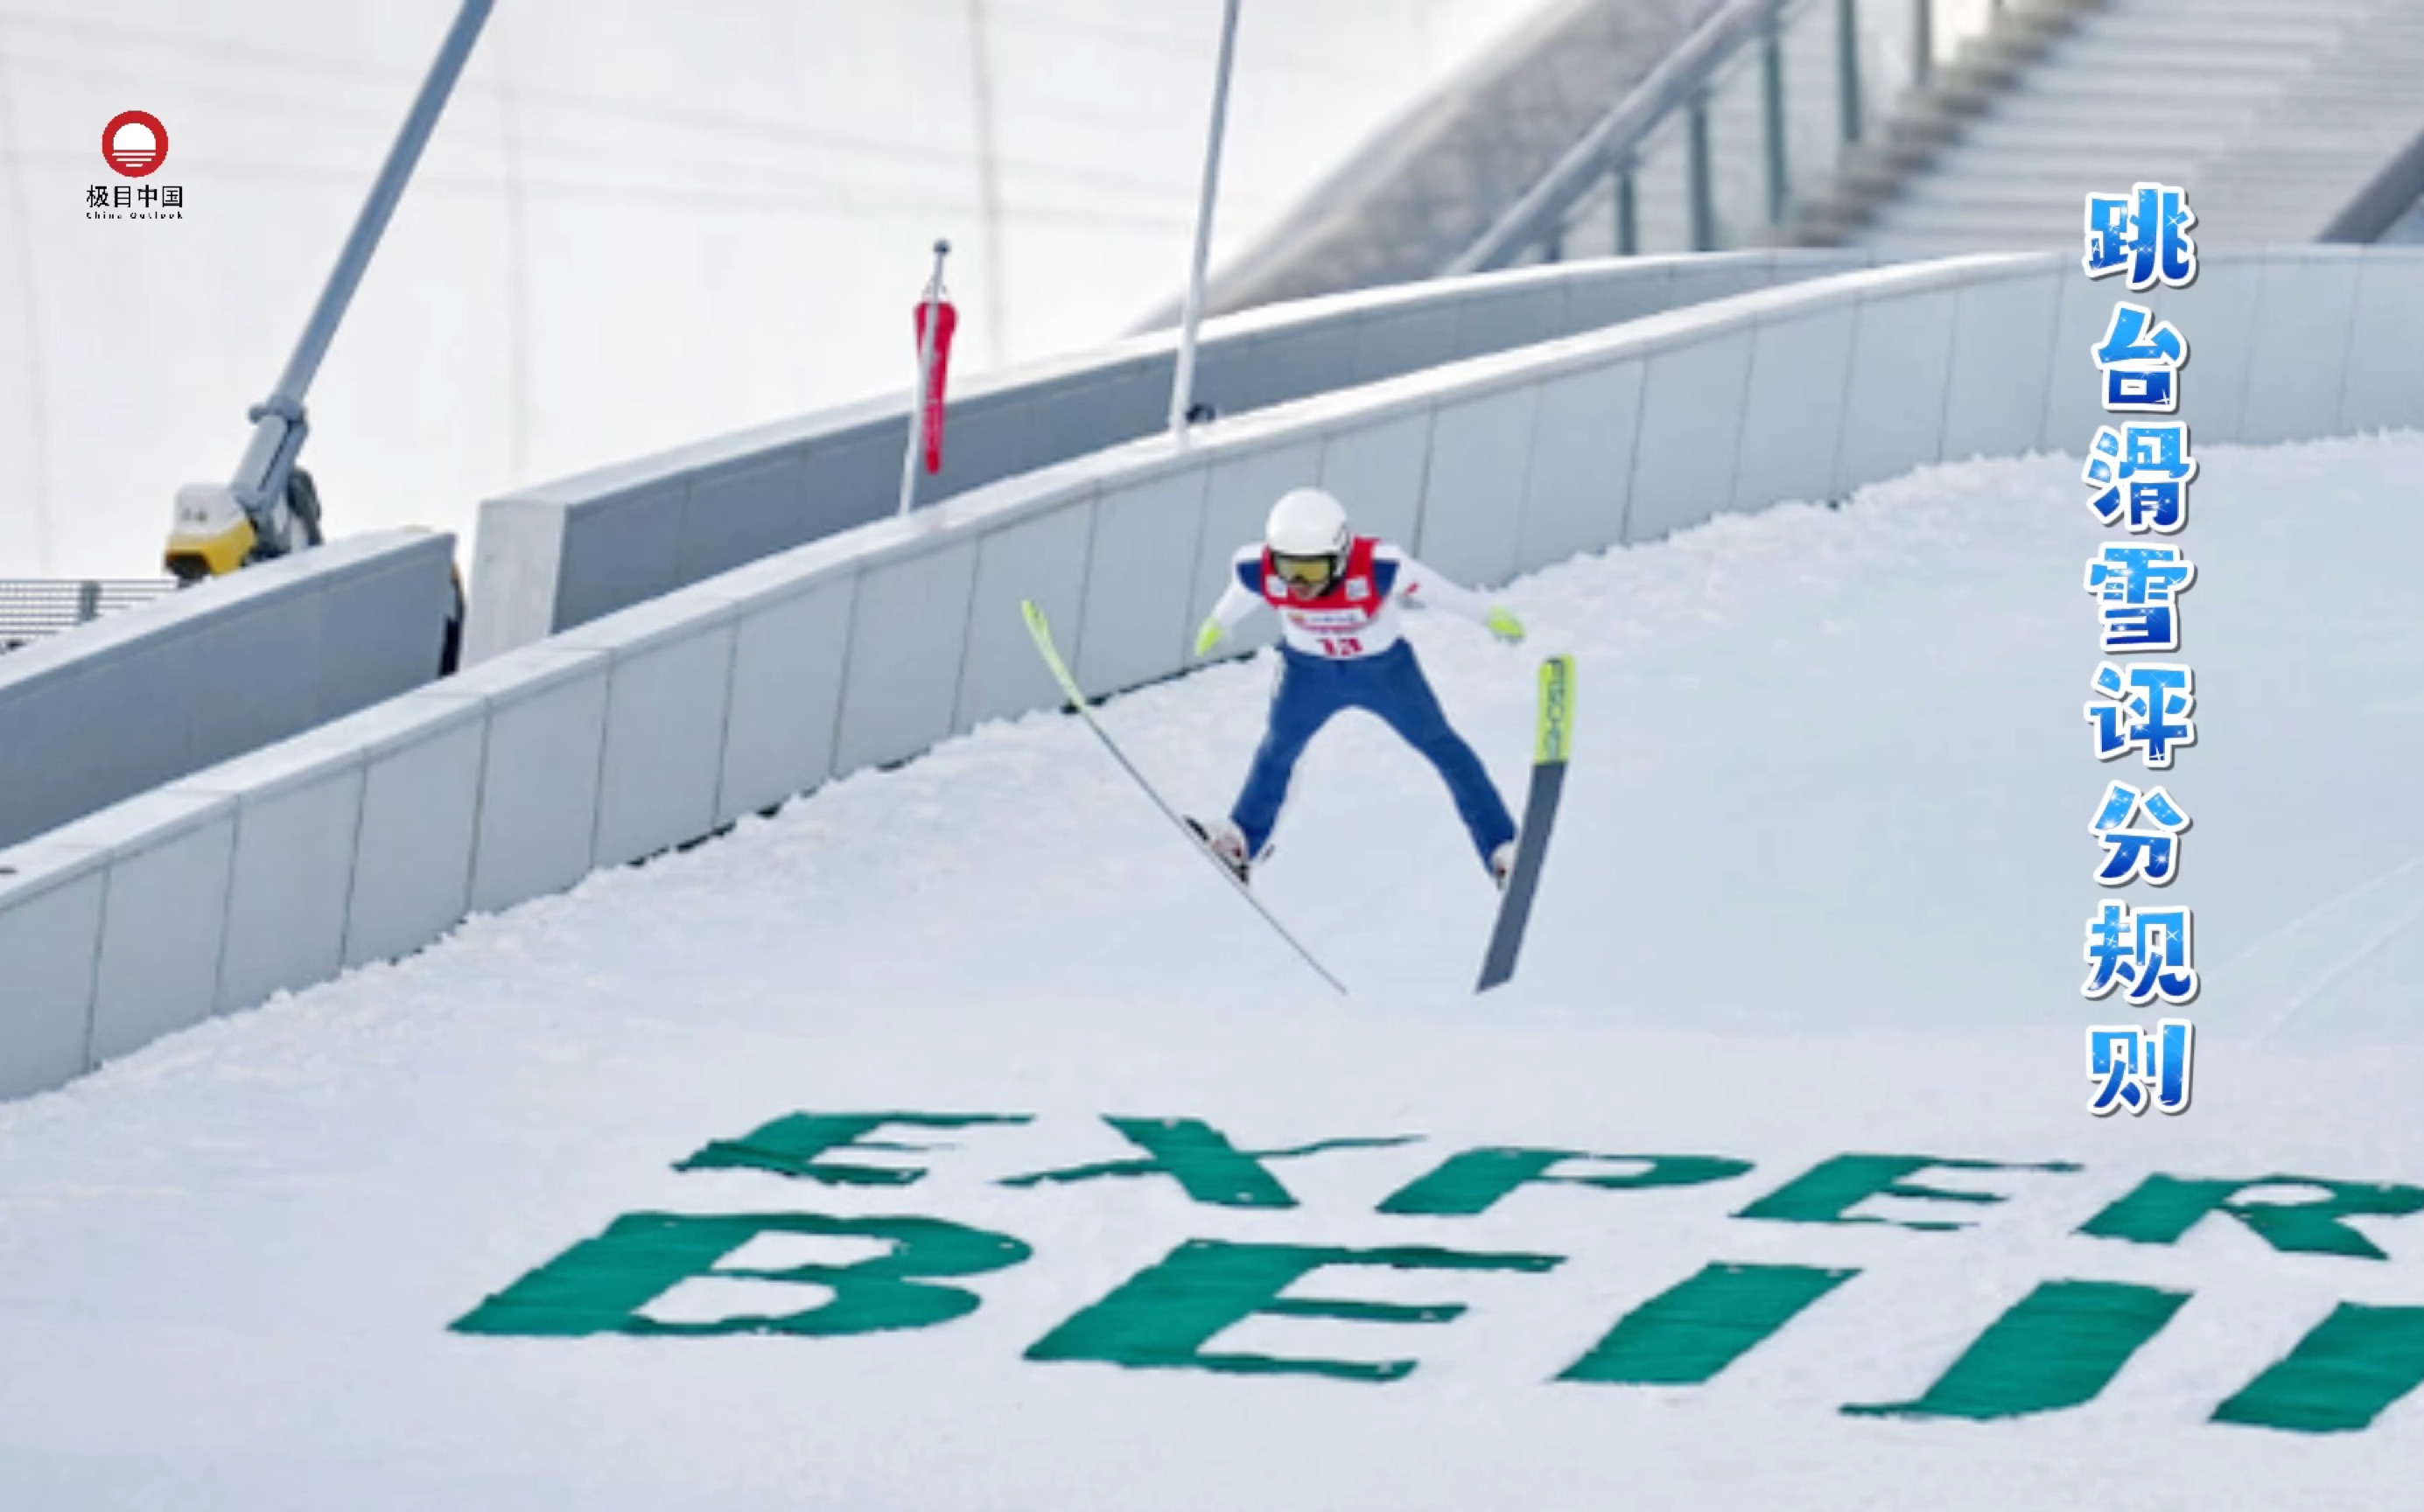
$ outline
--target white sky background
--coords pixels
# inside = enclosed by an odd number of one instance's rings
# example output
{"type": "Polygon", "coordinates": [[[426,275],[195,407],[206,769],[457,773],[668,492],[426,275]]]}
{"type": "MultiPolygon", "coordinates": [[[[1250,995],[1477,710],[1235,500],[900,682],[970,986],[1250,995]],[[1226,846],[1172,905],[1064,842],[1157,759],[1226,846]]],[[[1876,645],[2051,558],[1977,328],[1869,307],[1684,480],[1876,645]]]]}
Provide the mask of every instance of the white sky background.
{"type": "MultiPolygon", "coordinates": [[[[934,235],[954,242],[950,281],[963,316],[955,371],[1079,348],[1116,335],[1172,295],[1183,278],[1220,14],[1215,0],[502,0],[310,396],[314,433],[306,449],[338,533],[411,522],[467,532],[482,496],[909,382],[908,316],[934,235]],[[1001,229],[983,225],[974,18],[981,12],[991,66],[1001,229]]],[[[336,5],[291,0],[0,0],[0,575],[152,573],[176,485],[231,470],[255,404],[272,385],[454,8],[448,0],[336,5]],[[149,183],[184,186],[182,222],[88,222],[85,188],[117,182],[98,152],[102,125],[127,107],[163,118],[170,156],[149,183]]],[[[1537,8],[1538,0],[1248,0],[1241,30],[1215,261],[1243,248],[1364,136],[1537,8]]]]}

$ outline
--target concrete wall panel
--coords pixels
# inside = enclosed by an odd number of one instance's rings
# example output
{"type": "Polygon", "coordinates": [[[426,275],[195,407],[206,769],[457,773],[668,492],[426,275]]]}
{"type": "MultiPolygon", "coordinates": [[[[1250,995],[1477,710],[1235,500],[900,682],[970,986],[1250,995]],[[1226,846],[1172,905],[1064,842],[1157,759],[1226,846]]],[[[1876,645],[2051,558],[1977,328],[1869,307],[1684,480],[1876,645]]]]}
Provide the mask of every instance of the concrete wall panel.
{"type": "Polygon", "coordinates": [[[698,837],[714,828],[736,626],[730,612],[682,605],[677,598],[625,612],[564,640],[567,649],[588,643],[612,655],[593,867],[628,862],[698,837]]]}
{"type": "MultiPolygon", "coordinates": [[[[2243,442],[2262,444],[2328,433],[2336,422],[2356,303],[2358,261],[2344,254],[2307,258],[2285,249],[2267,253],[2257,301],[2244,417],[2238,436],[2243,442]]],[[[2194,390],[2184,382],[2182,413],[2194,422],[2194,390]]],[[[2192,344],[2191,368],[2194,366],[2196,333],[2183,329],[2192,344]]]]}
{"type": "Polygon", "coordinates": [[[1547,380],[1539,391],[1516,552],[1516,570],[1534,570],[1581,553],[1603,549],[1620,538],[1629,488],[1643,374],[1642,363],[1630,361],[1547,380]]]}
{"type": "Polygon", "coordinates": [[[906,759],[951,733],[977,557],[973,539],[941,540],[916,552],[869,566],[861,577],[854,601],[835,765],[837,773],[906,759]]]}
{"type": "Polygon", "coordinates": [[[105,888],[107,851],[93,846],[40,840],[0,853],[0,1098],[11,1098],[60,1085],[88,1069],[88,1047],[105,888]]]}
{"type": "MultiPolygon", "coordinates": [[[[320,595],[321,628],[317,635],[317,688],[309,722],[316,724],[334,720],[431,682],[440,675],[447,621],[454,612],[454,596],[448,573],[452,544],[441,538],[409,559],[393,562],[320,595]]],[[[258,743],[285,737],[291,728],[266,733],[258,743]]]]}
{"type": "Polygon", "coordinates": [[[1777,274],[1773,254],[1756,252],[1716,257],[1689,257],[1678,259],[1662,295],[1660,309],[1679,309],[1766,287],[1777,274]]]}
{"type": "Polygon", "coordinates": [[[254,1005],[279,990],[297,990],[335,977],[343,964],[363,784],[362,755],[308,738],[273,749],[276,755],[309,753],[313,758],[295,772],[253,776],[259,757],[229,764],[188,784],[196,789],[228,791],[238,801],[234,845],[215,1011],[225,1012],[254,1005]]]}
{"type": "Polygon", "coordinates": [[[1475,289],[1457,300],[1458,330],[1456,357],[1470,357],[1545,342],[1566,334],[1567,284],[1563,281],[1547,281],[1501,290],[1475,289]]]}
{"type": "Polygon", "coordinates": [[[1730,498],[1754,332],[1734,328],[1705,341],[1659,350],[1648,358],[1626,531],[1626,543],[1655,539],[1682,526],[1706,519],[1730,498]]]}
{"type": "Polygon", "coordinates": [[[678,478],[589,502],[566,522],[563,534],[564,560],[557,581],[557,597],[552,623],[557,629],[569,629],[680,586],[678,574],[688,480],[678,478]]]}
{"type": "Polygon", "coordinates": [[[97,1065],[206,1018],[214,1011],[223,942],[236,804],[224,795],[157,789],[72,826],[66,839],[104,841],[111,851],[91,1031],[91,1060],[97,1065]]]}
{"type": "Polygon", "coordinates": [[[1513,577],[1539,390],[1535,384],[1440,406],[1434,420],[1422,528],[1413,548],[1420,559],[1454,581],[1472,586],[1496,585],[1513,577]]]}
{"type": "Polygon", "coordinates": [[[1863,299],[1857,314],[1834,489],[1837,496],[1938,459],[1958,295],[1950,290],[1940,291],[1863,299]]]}
{"type": "Polygon", "coordinates": [[[1674,276],[1671,259],[1651,258],[1635,260],[1631,278],[1579,280],[1569,288],[1563,317],[1568,333],[1588,332],[1669,308],[1667,294],[1674,276]]]}
{"type": "Polygon", "coordinates": [[[599,764],[603,741],[610,659],[602,653],[563,651],[541,646],[515,652],[456,678],[457,691],[488,698],[488,731],[483,758],[482,797],[472,866],[471,910],[499,912],[531,898],[566,889],[587,873],[592,864],[599,764]]]}
{"type": "Polygon", "coordinates": [[[1944,460],[2017,455],[2034,449],[2041,422],[2043,401],[2055,355],[2051,344],[2060,302],[2059,273],[2049,272],[1968,284],[1957,293],[1951,361],[1943,405],[1943,435],[1939,452],[1944,460]]]}
{"type": "Polygon", "coordinates": [[[810,788],[829,776],[849,639],[855,575],[834,573],[787,595],[770,595],[741,606],[737,625],[717,821],[726,822],[810,788]]]}
{"type": "Polygon", "coordinates": [[[290,556],[83,625],[0,659],[0,847],[20,841],[215,763],[281,740],[436,677],[451,596],[448,576],[453,539],[416,532],[384,532],[290,556]]]}
{"type": "MultiPolygon", "coordinates": [[[[179,765],[189,772],[251,750],[279,736],[307,729],[318,719],[317,675],[297,677],[269,674],[255,677],[231,678],[211,696],[195,697],[189,706],[186,745],[179,765]]],[[[197,670],[213,667],[277,668],[282,659],[295,659],[315,667],[321,654],[322,603],[316,595],[302,595],[214,620],[189,629],[186,640],[197,670]]],[[[434,644],[430,675],[437,671],[434,644]]]]}
{"type": "Polygon", "coordinates": [[[556,502],[526,498],[487,499],[481,502],[469,584],[470,603],[462,647],[463,664],[471,666],[517,646],[534,643],[551,633],[555,626],[566,529],[573,513],[556,502]]]}
{"type": "Polygon", "coordinates": [[[450,686],[419,692],[347,722],[364,747],[363,790],[348,902],[343,965],[350,967],[408,955],[453,928],[469,911],[487,733],[485,699],[455,693],[450,686]]]}
{"type": "Polygon", "coordinates": [[[1360,531],[1402,542],[1411,542],[1420,524],[1422,492],[1427,472],[1431,414],[1427,409],[1395,414],[1335,430],[1324,436],[1319,485],[1341,500],[1360,531]]]}
{"type": "Polygon", "coordinates": [[[1234,383],[1239,395],[1262,394],[1261,403],[1334,390],[1355,383],[1361,320],[1342,320],[1287,328],[1260,335],[1241,350],[1235,348],[1223,353],[1222,374],[1217,387],[1206,388],[1206,395],[1224,413],[1236,413],[1241,405],[1223,402],[1234,383]],[[1275,388],[1253,388],[1251,374],[1269,373],[1275,388]]]}
{"type": "Polygon", "coordinates": [[[1395,311],[1391,319],[1367,321],[1360,326],[1355,378],[1358,383],[1366,383],[1449,361],[1458,357],[1458,314],[1451,304],[1395,311]]]}
{"type": "MultiPolygon", "coordinates": [[[[1764,322],[1755,333],[1744,423],[1729,507],[1745,511],[1785,500],[1817,501],[1832,497],[1857,311],[1848,304],[1764,322]]],[[[2033,427],[2034,410],[2026,417],[2033,427]]]]}
{"type": "Polygon", "coordinates": [[[2412,263],[2368,257],[2359,273],[2349,356],[2341,389],[2336,429],[2344,433],[2416,424],[2424,412],[2424,270],[2412,263]]]}
{"type": "Polygon", "coordinates": [[[1085,604],[1075,645],[1062,645],[1083,690],[1095,697],[1164,676],[1174,669],[1171,655],[1189,620],[1204,510],[1205,472],[1190,467],[1124,486],[1107,486],[1097,502],[1085,604]]]}
{"type": "MultiPolygon", "coordinates": [[[[171,634],[110,651],[39,677],[24,677],[5,689],[7,732],[0,736],[0,845],[17,843],[183,773],[186,730],[197,688],[194,646],[171,634]],[[143,702],[126,702],[124,692],[148,692],[143,702]]],[[[8,654],[0,679],[23,668],[19,659],[40,657],[56,648],[40,646],[8,654]]]]}
{"type": "Polygon", "coordinates": [[[1092,520],[1092,499],[1087,496],[986,534],[981,542],[953,728],[965,732],[981,722],[1053,706],[1060,700],[1059,688],[1029,639],[1021,613],[1021,602],[1031,598],[1045,613],[1065,656],[1081,632],[1086,568],[1092,520]]]}
{"type": "Polygon", "coordinates": [[[691,583],[797,545],[808,478],[805,455],[798,451],[787,451],[705,471],[689,481],[680,524],[678,580],[691,583]]]}
{"type": "MultiPolygon", "coordinates": [[[[850,438],[813,449],[809,456],[813,474],[806,489],[801,526],[792,540],[799,543],[816,540],[891,515],[897,510],[899,479],[904,447],[902,422],[898,421],[879,433],[850,438]]],[[[559,629],[571,622],[559,621],[559,629]]]]}

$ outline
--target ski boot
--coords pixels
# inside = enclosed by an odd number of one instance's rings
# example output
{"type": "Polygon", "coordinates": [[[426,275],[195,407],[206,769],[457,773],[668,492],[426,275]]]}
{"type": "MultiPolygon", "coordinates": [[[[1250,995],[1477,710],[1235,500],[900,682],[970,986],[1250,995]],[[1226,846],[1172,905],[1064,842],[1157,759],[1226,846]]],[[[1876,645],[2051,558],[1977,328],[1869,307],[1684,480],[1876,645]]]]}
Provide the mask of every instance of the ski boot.
{"type": "Polygon", "coordinates": [[[1249,883],[1252,862],[1247,854],[1245,836],[1234,823],[1224,820],[1209,822],[1188,817],[1184,822],[1196,838],[1209,852],[1234,874],[1241,884],[1249,883]]]}

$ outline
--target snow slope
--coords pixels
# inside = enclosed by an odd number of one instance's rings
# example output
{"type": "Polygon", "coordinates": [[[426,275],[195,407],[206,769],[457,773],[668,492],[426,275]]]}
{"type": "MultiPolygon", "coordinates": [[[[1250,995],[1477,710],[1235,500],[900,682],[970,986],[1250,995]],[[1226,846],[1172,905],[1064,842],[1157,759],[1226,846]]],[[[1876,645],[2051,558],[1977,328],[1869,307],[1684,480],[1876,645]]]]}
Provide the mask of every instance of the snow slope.
{"type": "MultiPolygon", "coordinates": [[[[1220,11],[1218,0],[513,0],[497,8],[310,398],[315,432],[306,453],[341,533],[407,523],[467,530],[483,496],[911,384],[908,316],[936,236],[952,239],[962,373],[1099,344],[1168,299],[1184,279],[1220,11]]],[[[0,574],[136,575],[153,569],[177,485],[227,476],[243,446],[247,411],[275,381],[453,13],[456,0],[22,0],[0,10],[0,574]],[[186,191],[180,221],[88,221],[87,189],[116,183],[98,149],[104,123],[130,107],[163,119],[170,154],[150,182],[186,191]]],[[[1366,135],[1494,42],[1539,0],[1325,0],[1257,7],[1241,24],[1216,257],[1252,242],[1366,135]]]]}
{"type": "MultiPolygon", "coordinates": [[[[837,784],[714,842],[468,926],[424,954],[181,1035],[0,1117],[0,1504],[11,1506],[1108,1508],[2072,1508],[2115,1487],[2144,1508],[2409,1505],[2424,1457],[2424,1398],[2330,1435],[2207,1420],[2341,1303],[2424,1307],[2424,1218],[2360,1217],[2345,1225],[2385,1256],[2283,1250],[2226,1215],[2161,1244],[2077,1232],[2152,1174],[2424,1185],[2417,986],[2424,959],[2424,818],[2406,781],[2424,724],[2412,587],[2424,436],[2205,452],[2185,543],[2200,572],[2183,610],[2199,737],[2161,780],[2193,816],[2176,899],[2197,909],[2199,1080],[2189,1115],[2090,1118],[2081,1027],[2158,1016],[2079,995],[2081,927],[2098,900],[2086,826],[2113,768],[2094,760],[2081,710],[2097,656],[2081,565],[2105,536],[2081,507],[2075,458],[1928,469],[1829,508],[1792,505],[1547,571],[1507,591],[1535,634],[1519,653],[1443,618],[1412,629],[1451,711],[1513,789],[1527,740],[1530,653],[1571,648],[1582,664],[1576,761],[1523,974],[1487,1001],[1467,996],[1491,895],[1432,777],[1373,724],[1345,721],[1316,743],[1260,890],[1356,988],[1332,998],[1171,837],[1074,719],[1039,714],[837,784]],[[448,1325],[625,1214],[920,1215],[1013,1237],[1032,1258],[960,1281],[982,1306],[934,1327],[846,1337],[470,1337],[448,1325]],[[1258,1315],[1219,1335],[1212,1353],[1417,1364],[1395,1382],[1029,1360],[1023,1354],[1186,1240],[1550,1256],[1534,1270],[1322,1270],[1290,1296],[1469,1305],[1434,1325],[1258,1315]],[[1911,1403],[2033,1287],[2080,1280],[2193,1295],[2091,1401],[2016,1418],[1849,1414],[1844,1406],[1911,1403]],[[1858,1271],[1703,1385],[1557,1380],[1622,1314],[1717,1262],[1858,1271]],[[1721,1180],[1629,1191],[1534,1184],[1470,1218],[1374,1211],[1458,1150],[1502,1146],[1729,1157],[1752,1169],[1721,1180]],[[1224,1206],[1157,1174],[1004,1186],[1006,1178],[1141,1155],[1104,1117],[1203,1120],[1251,1151],[1359,1136],[1419,1139],[1268,1160],[1295,1206],[1224,1206]],[[930,1170],[909,1185],[853,1185],[673,1164],[794,1112],[1031,1115],[1031,1122],[875,1134],[931,1154],[839,1152],[829,1164],[930,1170]],[[1741,1217],[1826,1159],[1858,1152],[2001,1162],[1911,1178],[2005,1202],[1871,1197],[1830,1223],[1741,1217]]],[[[1255,661],[1115,699],[1105,719],[1187,806],[1225,803],[1252,745],[1269,670],[1255,661]]],[[[706,1276],[646,1305],[660,1323],[812,1310],[820,1286],[706,1276]]],[[[868,1243],[772,1234],[725,1267],[854,1260],[868,1243]]]]}

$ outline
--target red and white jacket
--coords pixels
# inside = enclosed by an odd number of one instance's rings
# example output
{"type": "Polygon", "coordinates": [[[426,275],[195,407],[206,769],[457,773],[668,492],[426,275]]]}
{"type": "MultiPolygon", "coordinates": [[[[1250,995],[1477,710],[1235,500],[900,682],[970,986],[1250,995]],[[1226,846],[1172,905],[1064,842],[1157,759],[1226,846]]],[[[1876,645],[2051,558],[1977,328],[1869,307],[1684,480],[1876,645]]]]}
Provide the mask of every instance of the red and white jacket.
{"type": "Polygon", "coordinates": [[[1437,607],[1486,625],[1491,606],[1487,599],[1446,580],[1391,543],[1369,537],[1356,537],[1350,544],[1342,574],[1319,598],[1302,599],[1292,597],[1285,581],[1272,568],[1268,551],[1261,546],[1242,547],[1234,557],[1232,581],[1211,613],[1225,633],[1231,632],[1258,606],[1268,606],[1280,615],[1286,644],[1294,651],[1331,660],[1352,660],[1376,655],[1394,646],[1401,637],[1400,602],[1437,607]]]}

